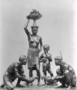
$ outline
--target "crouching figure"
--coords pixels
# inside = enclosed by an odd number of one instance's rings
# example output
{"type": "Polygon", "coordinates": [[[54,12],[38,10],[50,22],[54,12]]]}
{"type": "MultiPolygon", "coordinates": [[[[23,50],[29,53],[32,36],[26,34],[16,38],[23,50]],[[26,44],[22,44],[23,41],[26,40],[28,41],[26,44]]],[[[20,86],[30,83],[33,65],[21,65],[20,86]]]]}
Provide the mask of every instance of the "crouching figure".
{"type": "Polygon", "coordinates": [[[56,67],[57,66],[61,66],[60,67],[56,72],[57,72],[57,76],[53,78],[55,79],[53,80],[55,80],[59,81],[62,85],[62,87],[76,87],[76,77],[74,69],[69,65],[62,60],[62,57],[59,56],[54,58],[55,62],[56,67]]]}
{"type": "Polygon", "coordinates": [[[31,79],[27,78],[24,74],[24,71],[22,66],[25,65],[26,65],[26,63],[27,59],[25,55],[23,55],[19,57],[19,62],[12,63],[7,69],[4,74],[3,76],[3,80],[4,84],[3,83],[2,88],[4,86],[9,90],[13,90],[15,88],[13,84],[12,84],[14,80],[18,78],[18,81],[16,86],[18,87],[23,86],[19,83],[22,81],[24,81],[28,84],[27,85],[32,82],[36,79],[38,79],[38,77],[35,77],[31,79]]]}

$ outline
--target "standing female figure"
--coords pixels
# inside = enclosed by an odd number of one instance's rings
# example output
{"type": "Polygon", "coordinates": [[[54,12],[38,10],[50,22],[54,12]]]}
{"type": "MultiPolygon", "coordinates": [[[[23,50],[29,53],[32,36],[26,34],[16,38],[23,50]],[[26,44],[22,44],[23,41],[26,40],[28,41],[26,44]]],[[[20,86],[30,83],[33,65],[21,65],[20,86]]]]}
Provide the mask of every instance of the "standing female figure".
{"type": "Polygon", "coordinates": [[[28,37],[29,46],[28,53],[28,57],[27,55],[28,59],[28,65],[29,73],[29,77],[33,77],[33,70],[36,70],[38,78],[38,86],[40,82],[40,77],[39,64],[39,53],[42,49],[42,38],[41,37],[37,35],[38,30],[38,26],[35,25],[35,23],[36,25],[35,20],[33,24],[34,24],[32,27],[31,25],[32,34],[28,31],[27,27],[30,20],[29,18],[26,25],[26,27],[24,29],[28,37]]]}

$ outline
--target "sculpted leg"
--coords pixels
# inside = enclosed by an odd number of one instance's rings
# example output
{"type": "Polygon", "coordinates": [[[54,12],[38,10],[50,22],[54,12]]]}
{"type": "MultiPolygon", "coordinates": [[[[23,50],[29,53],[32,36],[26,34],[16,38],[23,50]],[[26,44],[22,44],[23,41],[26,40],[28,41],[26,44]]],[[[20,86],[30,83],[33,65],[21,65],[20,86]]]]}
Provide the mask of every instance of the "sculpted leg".
{"type": "Polygon", "coordinates": [[[38,78],[38,87],[40,83],[40,72],[39,65],[40,64],[36,65],[36,70],[38,78]]]}
{"type": "Polygon", "coordinates": [[[8,76],[4,76],[3,78],[5,86],[8,90],[13,90],[14,89],[14,85],[12,83],[9,79],[8,76]]]}
{"type": "MultiPolygon", "coordinates": [[[[29,70],[29,77],[32,78],[33,76],[33,71],[31,67],[29,70]]],[[[33,84],[34,83],[31,83],[31,87],[33,84]]]]}
{"type": "MultiPolygon", "coordinates": [[[[47,66],[43,66],[43,72],[45,76],[47,76],[46,67],[47,66]]],[[[46,79],[44,79],[44,83],[46,84],[46,79]]]]}
{"type": "Polygon", "coordinates": [[[72,87],[76,87],[76,75],[73,75],[71,82],[71,85],[72,87]]]}

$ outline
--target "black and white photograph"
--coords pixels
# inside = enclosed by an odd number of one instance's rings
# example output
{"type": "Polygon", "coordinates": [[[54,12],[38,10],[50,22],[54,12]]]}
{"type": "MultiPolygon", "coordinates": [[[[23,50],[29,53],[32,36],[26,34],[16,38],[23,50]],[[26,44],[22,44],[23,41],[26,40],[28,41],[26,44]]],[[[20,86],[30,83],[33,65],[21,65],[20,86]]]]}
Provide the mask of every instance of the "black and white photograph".
{"type": "Polygon", "coordinates": [[[77,0],[0,0],[0,90],[77,90],[77,0]]]}

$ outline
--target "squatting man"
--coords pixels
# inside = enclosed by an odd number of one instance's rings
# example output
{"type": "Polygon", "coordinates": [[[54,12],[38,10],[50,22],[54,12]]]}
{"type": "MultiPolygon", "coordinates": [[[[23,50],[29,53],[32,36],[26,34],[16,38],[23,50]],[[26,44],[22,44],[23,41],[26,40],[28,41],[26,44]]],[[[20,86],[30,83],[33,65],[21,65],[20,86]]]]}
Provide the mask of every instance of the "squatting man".
{"type": "Polygon", "coordinates": [[[27,85],[32,82],[36,79],[38,79],[38,77],[35,77],[30,79],[24,75],[24,71],[22,66],[25,65],[26,65],[26,63],[27,59],[25,55],[21,55],[19,58],[19,62],[12,63],[7,69],[4,74],[3,77],[3,82],[4,82],[2,86],[0,87],[4,87],[8,89],[9,90],[13,90],[15,88],[13,84],[12,84],[14,80],[18,78],[18,81],[16,87],[20,87],[23,86],[19,83],[22,81],[24,81],[28,84],[27,85]]]}
{"type": "Polygon", "coordinates": [[[69,65],[65,62],[63,61],[62,57],[58,56],[54,58],[55,62],[55,65],[60,67],[56,70],[57,76],[53,77],[48,77],[50,78],[46,77],[41,78],[44,79],[49,83],[51,84],[56,82],[60,82],[61,84],[60,88],[61,87],[67,87],[65,88],[72,87],[76,87],[76,75],[74,69],[69,65]]]}

